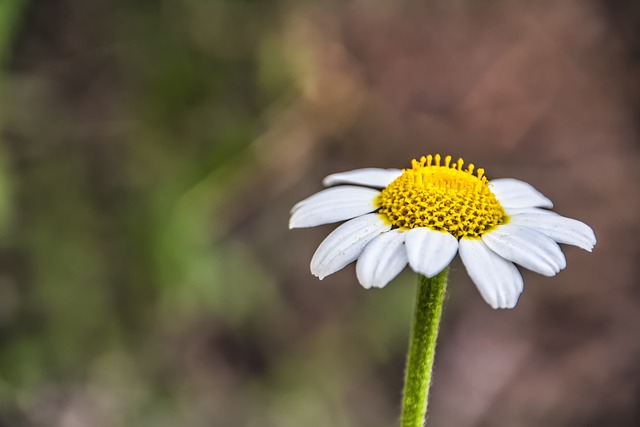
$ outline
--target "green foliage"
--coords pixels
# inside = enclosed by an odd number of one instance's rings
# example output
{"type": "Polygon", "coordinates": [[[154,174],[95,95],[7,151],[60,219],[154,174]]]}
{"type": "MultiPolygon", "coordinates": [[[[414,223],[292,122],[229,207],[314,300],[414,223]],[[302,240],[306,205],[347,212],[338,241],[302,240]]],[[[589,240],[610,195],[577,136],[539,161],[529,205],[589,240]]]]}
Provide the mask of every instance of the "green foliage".
{"type": "Polygon", "coordinates": [[[0,4],[0,64],[4,64],[6,60],[12,41],[13,43],[15,29],[21,20],[23,11],[29,0],[3,0],[0,4]]]}
{"type": "MultiPolygon", "coordinates": [[[[295,91],[277,30],[279,2],[189,1],[167,0],[155,2],[122,2],[106,15],[98,2],[61,2],[83,19],[63,8],[44,21],[56,31],[38,33],[38,19],[19,31],[18,2],[0,2],[0,28],[6,32],[0,51],[6,53],[11,34],[21,34],[32,48],[27,65],[4,82],[2,127],[8,137],[0,152],[0,260],[6,268],[0,276],[0,396],[12,425],[54,425],[64,413],[100,418],[102,425],[160,426],[167,425],[352,425],[347,401],[357,379],[372,376],[377,363],[384,364],[404,343],[409,314],[403,310],[409,295],[402,283],[384,294],[373,294],[351,312],[335,313],[318,326],[310,322],[283,288],[283,274],[264,264],[264,248],[250,246],[233,212],[240,211],[245,198],[262,197],[252,189],[259,169],[253,145],[264,128],[263,111],[295,91]],[[49,413],[49,399],[62,403],[49,413]],[[362,364],[363,353],[372,361],[362,364]],[[53,48],[55,62],[47,56],[53,48]]],[[[282,208],[261,200],[253,216],[282,208]]],[[[286,212],[279,223],[266,228],[284,227],[286,212]]]]}

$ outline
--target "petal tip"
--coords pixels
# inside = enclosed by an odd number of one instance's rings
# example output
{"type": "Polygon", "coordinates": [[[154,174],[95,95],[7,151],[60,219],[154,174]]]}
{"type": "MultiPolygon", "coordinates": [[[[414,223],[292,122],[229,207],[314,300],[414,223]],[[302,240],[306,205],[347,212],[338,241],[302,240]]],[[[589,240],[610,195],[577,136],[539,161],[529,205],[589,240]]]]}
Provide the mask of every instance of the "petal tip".
{"type": "Polygon", "coordinates": [[[372,288],[371,284],[366,283],[361,280],[359,280],[360,285],[365,289],[367,289],[367,290],[372,288]]]}
{"type": "Polygon", "coordinates": [[[312,261],[312,263],[310,266],[310,270],[312,275],[316,277],[320,280],[322,280],[330,274],[332,273],[327,274],[321,270],[318,266],[315,266],[312,261]]]}
{"type": "Polygon", "coordinates": [[[516,297],[513,301],[509,301],[504,303],[500,308],[502,309],[506,309],[510,310],[515,308],[517,304],[518,300],[518,297],[516,297]]]}
{"type": "Polygon", "coordinates": [[[289,229],[292,230],[290,229],[302,228],[300,224],[300,223],[295,216],[292,216],[289,221],[288,226],[289,229]]]}
{"type": "Polygon", "coordinates": [[[419,273],[422,274],[428,278],[432,278],[436,276],[443,271],[446,266],[444,268],[439,269],[438,268],[436,272],[436,269],[426,269],[426,271],[419,273]]]}
{"type": "Polygon", "coordinates": [[[491,307],[495,310],[507,310],[514,309],[516,306],[518,301],[519,295],[514,298],[515,299],[510,300],[508,299],[509,298],[498,301],[494,301],[492,304],[488,302],[491,307]]]}
{"type": "Polygon", "coordinates": [[[515,304],[513,305],[503,305],[499,307],[497,307],[497,309],[502,310],[511,310],[515,308],[515,304]]]}

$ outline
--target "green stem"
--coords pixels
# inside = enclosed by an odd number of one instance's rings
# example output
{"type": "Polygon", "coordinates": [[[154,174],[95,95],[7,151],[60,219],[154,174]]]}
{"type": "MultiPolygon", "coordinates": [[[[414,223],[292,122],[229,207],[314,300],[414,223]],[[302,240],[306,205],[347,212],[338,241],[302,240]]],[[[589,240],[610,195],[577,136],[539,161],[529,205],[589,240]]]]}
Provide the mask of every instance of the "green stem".
{"type": "Polygon", "coordinates": [[[446,287],[448,271],[448,267],[433,278],[427,278],[421,275],[418,276],[419,280],[417,291],[414,317],[406,369],[401,421],[401,427],[421,427],[425,424],[428,396],[435,353],[436,343],[446,287]]]}

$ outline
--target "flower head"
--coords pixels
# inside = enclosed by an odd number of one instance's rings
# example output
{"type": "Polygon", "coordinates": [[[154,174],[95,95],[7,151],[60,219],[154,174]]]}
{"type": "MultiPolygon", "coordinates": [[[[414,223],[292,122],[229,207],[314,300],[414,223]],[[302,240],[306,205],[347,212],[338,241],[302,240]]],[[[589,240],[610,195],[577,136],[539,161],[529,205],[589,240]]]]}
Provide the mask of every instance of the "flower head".
{"type": "Polygon", "coordinates": [[[325,186],[336,186],[317,193],[295,205],[291,211],[289,228],[301,228],[348,220],[336,229],[320,244],[311,261],[311,272],[322,279],[357,260],[356,271],[359,282],[366,288],[383,287],[408,265],[417,273],[431,278],[446,268],[457,253],[485,301],[495,308],[514,308],[523,287],[522,277],[514,263],[545,276],[554,276],[567,265],[558,243],[569,244],[591,251],[597,241],[592,229],[582,222],[561,216],[543,208],[552,208],[552,202],[530,185],[515,179],[499,179],[488,181],[482,168],[476,169],[472,163],[464,169],[464,160],[451,163],[451,156],[430,155],[414,161],[409,169],[362,169],[330,175],[323,180],[325,186]]]}

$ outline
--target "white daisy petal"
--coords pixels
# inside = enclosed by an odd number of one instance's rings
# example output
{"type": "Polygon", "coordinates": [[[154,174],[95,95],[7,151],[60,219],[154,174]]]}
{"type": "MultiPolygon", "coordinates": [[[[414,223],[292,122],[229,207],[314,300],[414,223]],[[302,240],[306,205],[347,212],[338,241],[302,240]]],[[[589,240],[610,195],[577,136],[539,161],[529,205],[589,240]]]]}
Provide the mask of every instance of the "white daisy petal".
{"type": "Polygon", "coordinates": [[[413,270],[427,277],[433,277],[439,273],[450,264],[451,260],[455,257],[458,249],[458,242],[456,238],[447,232],[441,232],[432,230],[428,228],[414,228],[406,232],[405,242],[409,264],[413,270]]]}
{"type": "Polygon", "coordinates": [[[490,181],[490,188],[504,208],[518,208],[539,207],[552,208],[553,204],[550,200],[528,183],[512,178],[506,178],[502,179],[495,179],[490,181]]]}
{"type": "Polygon", "coordinates": [[[289,228],[300,228],[309,227],[346,220],[372,212],[378,208],[375,204],[375,198],[380,192],[374,189],[352,186],[341,186],[339,187],[331,188],[321,191],[298,203],[292,208],[290,217],[289,228]]]}
{"type": "Polygon", "coordinates": [[[373,240],[365,247],[356,264],[356,271],[357,277],[362,286],[368,289],[372,287],[382,288],[400,273],[408,263],[406,250],[404,243],[405,233],[396,229],[382,234],[373,240]]]}
{"type": "Polygon", "coordinates": [[[466,270],[485,301],[493,308],[514,308],[523,289],[523,279],[515,265],[501,257],[488,248],[482,240],[462,238],[459,243],[459,253],[466,270]]]}
{"type": "Polygon", "coordinates": [[[510,217],[510,223],[515,225],[533,229],[549,237],[559,243],[568,244],[576,246],[591,252],[597,241],[593,230],[587,225],[577,220],[557,215],[552,215],[532,213],[524,213],[516,215],[510,217]]]}
{"type": "Polygon", "coordinates": [[[397,169],[364,168],[366,169],[359,169],[346,172],[332,174],[323,179],[323,185],[328,186],[339,184],[354,184],[382,188],[384,188],[402,174],[402,170],[397,169]]]}
{"type": "Polygon", "coordinates": [[[341,225],[328,235],[318,248],[315,253],[311,261],[311,273],[321,279],[341,269],[358,258],[367,244],[381,233],[388,231],[392,227],[379,215],[374,213],[355,218],[341,225]]]}
{"type": "Polygon", "coordinates": [[[530,270],[546,276],[553,276],[566,266],[566,260],[558,244],[550,238],[538,231],[508,223],[497,227],[482,236],[483,242],[493,251],[507,260],[514,262],[530,270]]]}
{"type": "Polygon", "coordinates": [[[510,216],[518,215],[523,214],[528,214],[549,215],[558,215],[557,213],[547,209],[538,208],[534,207],[528,208],[504,208],[505,212],[510,216]]]}

